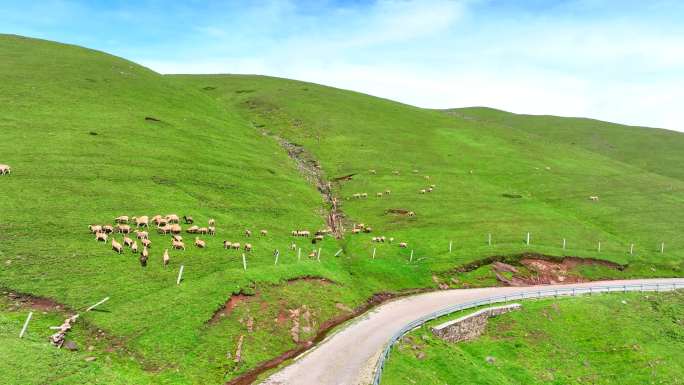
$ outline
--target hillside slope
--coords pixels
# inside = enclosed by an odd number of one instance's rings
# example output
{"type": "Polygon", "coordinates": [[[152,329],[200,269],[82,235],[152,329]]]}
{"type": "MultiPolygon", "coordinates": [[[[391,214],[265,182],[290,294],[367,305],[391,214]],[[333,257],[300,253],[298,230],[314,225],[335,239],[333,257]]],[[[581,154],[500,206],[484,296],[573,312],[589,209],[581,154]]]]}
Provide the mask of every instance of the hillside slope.
{"type": "MultiPolygon", "coordinates": [[[[654,169],[645,169],[598,152],[552,140],[539,142],[539,135],[500,124],[460,118],[347,91],[289,80],[249,76],[163,76],[126,60],[84,48],[16,36],[0,35],[0,162],[12,165],[12,176],[0,176],[0,288],[8,303],[0,303],[0,341],[0,357],[9,357],[0,369],[12,370],[14,383],[222,383],[247,372],[269,359],[308,346],[320,332],[387,296],[373,294],[460,285],[468,278],[453,269],[492,256],[513,256],[526,252],[599,258],[630,265],[623,271],[600,269],[581,272],[589,278],[680,275],[684,245],[680,232],[684,219],[674,214],[684,209],[683,180],[654,169]],[[145,269],[129,249],[121,256],[89,235],[87,225],[111,223],[117,215],[171,214],[191,215],[201,227],[216,218],[217,235],[205,237],[207,249],[192,247],[194,235],[185,233],[186,251],[170,251],[171,263],[164,269],[161,258],[171,239],[151,229],[151,258],[145,269]],[[340,201],[347,233],[339,240],[329,236],[317,244],[290,235],[294,229],[324,229],[330,206],[311,180],[332,183],[331,195],[340,201]],[[78,353],[54,350],[47,345],[48,327],[106,296],[111,298],[99,311],[84,313],[71,337],[82,347],[78,353]],[[38,312],[26,340],[16,342],[16,330],[30,309],[38,312]],[[223,240],[253,243],[253,252],[222,249],[223,240]],[[351,235],[351,226],[361,221],[373,227],[373,232],[351,235]],[[20,371],[24,357],[38,357],[30,369],[20,371]],[[388,242],[372,244],[371,237],[385,235],[388,242]],[[181,285],[175,285],[181,264],[185,268],[181,285]],[[39,304],[48,299],[54,305],[45,311],[39,304]],[[433,183],[436,187],[432,193],[418,194],[433,183]],[[367,199],[352,199],[353,194],[366,192],[367,199]],[[636,243],[634,256],[626,252],[630,243],[636,243]],[[588,201],[588,195],[600,195],[600,202],[588,201]],[[567,251],[560,248],[562,238],[568,238],[567,251]],[[667,242],[664,255],[658,251],[661,241],[667,242]],[[320,258],[307,256],[320,247],[320,258]],[[350,181],[334,180],[354,173],[350,181]],[[530,231],[531,245],[522,242],[530,231]],[[98,359],[83,363],[88,354],[98,359]],[[246,228],[255,234],[245,238],[246,228]]],[[[654,162],[672,161],[650,151],[654,162]]]]}

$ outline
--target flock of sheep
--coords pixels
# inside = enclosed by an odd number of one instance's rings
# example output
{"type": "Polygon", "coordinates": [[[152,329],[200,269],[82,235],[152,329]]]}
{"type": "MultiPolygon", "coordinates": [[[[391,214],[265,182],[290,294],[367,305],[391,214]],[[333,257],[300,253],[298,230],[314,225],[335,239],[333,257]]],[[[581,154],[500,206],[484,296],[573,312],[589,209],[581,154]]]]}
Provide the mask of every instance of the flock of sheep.
{"type": "Polygon", "coordinates": [[[8,165],[4,164],[0,164],[0,175],[4,175],[7,174],[7,175],[11,174],[11,167],[8,165]]]}

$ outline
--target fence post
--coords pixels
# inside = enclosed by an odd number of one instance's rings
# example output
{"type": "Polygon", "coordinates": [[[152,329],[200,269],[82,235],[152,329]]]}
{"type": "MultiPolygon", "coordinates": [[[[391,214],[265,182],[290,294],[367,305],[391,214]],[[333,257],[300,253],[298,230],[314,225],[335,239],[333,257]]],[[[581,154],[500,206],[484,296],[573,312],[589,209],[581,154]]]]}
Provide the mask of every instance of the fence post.
{"type": "Polygon", "coordinates": [[[177,279],[177,285],[179,285],[182,278],[183,271],[184,269],[184,265],[181,265],[179,271],[179,273],[177,279]]]}
{"type": "Polygon", "coordinates": [[[631,244],[630,247],[630,255],[633,255],[634,244],[631,244]]]}
{"type": "Polygon", "coordinates": [[[598,251],[600,254],[601,250],[601,241],[598,241],[598,251]]]}
{"type": "Polygon", "coordinates": [[[344,249],[339,249],[335,254],[334,256],[337,257],[343,250],[344,249]]]}
{"type": "Polygon", "coordinates": [[[301,248],[302,247],[298,248],[298,251],[297,256],[299,262],[301,259],[301,248]]]}
{"type": "Polygon", "coordinates": [[[372,254],[372,259],[375,259],[376,252],[376,248],[374,246],[372,254]]]}
{"type": "Polygon", "coordinates": [[[317,261],[320,262],[321,250],[323,249],[319,247],[317,254],[317,261]]]}
{"type": "Polygon", "coordinates": [[[492,244],[492,236],[490,232],[488,235],[488,246],[491,246],[492,244]]]}
{"type": "Polygon", "coordinates": [[[454,241],[450,240],[449,245],[449,253],[453,252],[452,251],[452,246],[453,242],[454,241]]]}
{"type": "Polygon", "coordinates": [[[530,242],[530,234],[531,233],[527,232],[526,239],[526,245],[529,246],[530,242]]]}
{"type": "Polygon", "coordinates": [[[245,253],[242,253],[243,268],[246,272],[247,269],[247,266],[245,253]]]}
{"type": "Polygon", "coordinates": [[[563,238],[563,244],[562,249],[565,250],[566,248],[566,240],[567,239],[563,238]]]}
{"type": "Polygon", "coordinates": [[[412,262],[414,251],[413,253],[413,249],[412,248],[410,255],[410,262],[412,262]]]}
{"type": "Polygon", "coordinates": [[[29,313],[21,330],[19,336],[20,340],[22,338],[26,331],[29,323],[32,317],[33,313],[34,312],[29,312],[29,313]]]}
{"type": "Polygon", "coordinates": [[[661,251],[660,249],[661,254],[664,253],[664,242],[661,242],[661,251]]]}

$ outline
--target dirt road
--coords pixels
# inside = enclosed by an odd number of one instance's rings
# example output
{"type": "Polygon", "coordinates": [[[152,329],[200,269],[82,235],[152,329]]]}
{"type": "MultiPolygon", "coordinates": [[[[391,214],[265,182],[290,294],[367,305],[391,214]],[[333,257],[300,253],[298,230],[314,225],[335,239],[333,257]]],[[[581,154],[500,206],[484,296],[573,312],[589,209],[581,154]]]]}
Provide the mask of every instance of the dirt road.
{"type": "Polygon", "coordinates": [[[675,283],[684,284],[684,279],[640,279],[634,280],[593,282],[564,285],[551,285],[527,287],[501,287],[439,291],[402,298],[387,303],[360,317],[340,331],[330,336],[315,348],[302,355],[291,364],[270,377],[262,384],[269,385],[366,385],[371,383],[377,360],[390,338],[405,325],[412,321],[449,306],[494,296],[508,295],[540,289],[545,290],[559,288],[577,288],[580,294],[583,288],[609,285],[670,284],[675,283]]]}

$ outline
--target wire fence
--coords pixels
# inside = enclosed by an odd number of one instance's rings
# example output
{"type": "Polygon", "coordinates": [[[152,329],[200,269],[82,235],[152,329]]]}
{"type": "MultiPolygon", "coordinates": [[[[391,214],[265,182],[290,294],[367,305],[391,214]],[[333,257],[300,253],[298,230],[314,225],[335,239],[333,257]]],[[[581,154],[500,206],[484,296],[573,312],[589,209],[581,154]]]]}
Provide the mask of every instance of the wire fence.
{"type": "Polygon", "coordinates": [[[383,370],[393,345],[406,334],[430,321],[452,313],[481,306],[517,300],[544,298],[546,297],[569,296],[598,293],[613,292],[622,292],[637,291],[641,292],[650,291],[671,291],[684,288],[684,281],[680,282],[662,283],[627,284],[621,285],[609,285],[582,287],[532,290],[519,292],[508,295],[493,296],[448,307],[420,318],[411,322],[406,325],[392,336],[383,351],[376,364],[373,380],[373,385],[379,385],[381,380],[383,370]]]}

